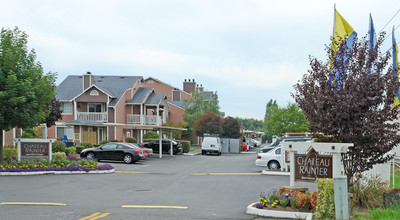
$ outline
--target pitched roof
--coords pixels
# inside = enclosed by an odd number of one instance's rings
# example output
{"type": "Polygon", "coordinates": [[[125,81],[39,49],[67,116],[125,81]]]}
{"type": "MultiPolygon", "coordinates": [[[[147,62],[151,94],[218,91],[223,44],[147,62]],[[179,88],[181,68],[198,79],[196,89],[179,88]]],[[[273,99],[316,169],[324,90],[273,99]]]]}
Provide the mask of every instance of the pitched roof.
{"type": "MultiPolygon", "coordinates": [[[[132,88],[135,83],[144,78],[141,76],[115,76],[95,75],[94,78],[94,84],[100,89],[109,95],[116,98],[110,102],[108,106],[114,106],[125,92],[127,89],[132,88]]],[[[77,96],[83,92],[83,75],[69,75],[58,87],[57,85],[57,90],[56,99],[63,101],[71,101],[77,96]]]]}
{"type": "Polygon", "coordinates": [[[129,100],[126,101],[126,104],[140,104],[144,103],[145,100],[149,93],[153,92],[154,90],[154,88],[150,87],[140,87],[136,92],[133,98],[129,100]]]}
{"type": "Polygon", "coordinates": [[[152,93],[148,99],[147,100],[145,104],[148,105],[156,105],[160,104],[163,99],[166,98],[166,94],[164,93],[152,93]]]}
{"type": "Polygon", "coordinates": [[[189,103],[184,101],[168,101],[168,103],[172,104],[179,107],[183,109],[187,109],[185,108],[187,107],[189,103]]]}
{"type": "Polygon", "coordinates": [[[210,101],[211,99],[212,97],[213,99],[214,93],[211,91],[202,91],[204,92],[200,92],[199,95],[203,97],[204,101],[210,101]]]}

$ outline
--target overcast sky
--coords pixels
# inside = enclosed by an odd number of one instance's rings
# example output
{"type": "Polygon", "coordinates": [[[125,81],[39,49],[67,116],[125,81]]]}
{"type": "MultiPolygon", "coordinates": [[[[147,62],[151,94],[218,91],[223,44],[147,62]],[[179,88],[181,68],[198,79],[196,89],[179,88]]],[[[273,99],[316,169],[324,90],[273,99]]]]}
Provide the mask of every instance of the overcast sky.
{"type": "MultiPolygon", "coordinates": [[[[271,99],[277,100],[280,106],[286,106],[288,102],[295,102],[291,96],[294,91],[293,86],[307,71],[309,67],[308,59],[310,55],[326,61],[325,45],[329,45],[332,34],[334,3],[339,13],[343,16],[361,37],[368,33],[369,13],[373,16],[376,32],[383,30],[391,34],[392,27],[400,25],[400,12],[388,23],[400,8],[400,0],[348,1],[311,0],[307,1],[294,0],[266,1],[239,0],[159,1],[146,0],[140,1],[104,0],[48,0],[0,0],[0,19],[2,27],[11,28],[17,26],[29,35],[28,47],[36,50],[37,60],[41,62],[46,72],[54,72],[58,73],[57,86],[69,75],[79,75],[89,71],[96,75],[124,75],[153,77],[181,89],[184,79],[193,79],[209,91],[217,91],[221,109],[228,116],[247,118],[263,119],[265,112],[265,105],[271,99]]],[[[391,35],[384,43],[384,50],[390,49],[391,35]]],[[[395,32],[398,43],[400,40],[400,27],[395,32]]]]}

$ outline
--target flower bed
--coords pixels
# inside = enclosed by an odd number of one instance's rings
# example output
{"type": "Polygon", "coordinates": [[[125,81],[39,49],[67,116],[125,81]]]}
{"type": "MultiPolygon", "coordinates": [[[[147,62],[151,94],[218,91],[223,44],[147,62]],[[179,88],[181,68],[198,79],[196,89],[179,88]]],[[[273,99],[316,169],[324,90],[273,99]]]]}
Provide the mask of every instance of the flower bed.
{"type": "Polygon", "coordinates": [[[99,165],[96,160],[89,160],[84,158],[80,159],[70,158],[67,158],[48,161],[50,160],[30,161],[15,161],[8,163],[7,161],[0,165],[0,173],[29,173],[36,174],[62,172],[69,173],[74,172],[76,173],[81,172],[102,171],[109,171],[115,169],[109,164],[103,164],[99,165]]]}

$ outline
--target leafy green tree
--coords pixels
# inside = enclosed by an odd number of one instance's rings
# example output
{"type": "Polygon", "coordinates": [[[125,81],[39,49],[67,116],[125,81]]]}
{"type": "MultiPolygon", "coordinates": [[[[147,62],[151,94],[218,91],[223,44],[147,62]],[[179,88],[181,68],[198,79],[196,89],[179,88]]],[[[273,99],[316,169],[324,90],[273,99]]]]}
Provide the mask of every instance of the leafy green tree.
{"type": "Polygon", "coordinates": [[[227,117],[223,119],[222,120],[222,131],[223,129],[222,137],[233,138],[238,138],[241,136],[240,129],[239,121],[232,117],[227,117]]]}
{"type": "Polygon", "coordinates": [[[222,121],[220,117],[215,114],[211,112],[209,112],[199,117],[196,121],[194,125],[194,130],[197,136],[203,137],[205,133],[206,134],[216,134],[221,135],[222,133],[222,121]]]}
{"type": "Polygon", "coordinates": [[[375,47],[370,51],[367,36],[360,40],[356,38],[351,50],[346,44],[340,45],[343,49],[339,50],[336,55],[340,58],[334,60],[332,65],[337,69],[337,73],[331,73],[330,59],[332,52],[328,47],[327,61],[321,61],[310,57],[310,69],[295,86],[296,94],[292,94],[310,122],[309,130],[314,133],[322,133],[327,136],[319,137],[319,141],[331,142],[354,143],[354,147],[350,148],[347,154],[342,154],[342,159],[347,177],[349,186],[358,181],[352,177],[370,169],[375,164],[388,162],[394,156],[389,153],[400,141],[399,129],[400,125],[398,116],[400,105],[393,106],[395,94],[399,91],[398,70],[394,70],[388,63],[390,52],[381,53],[380,48],[385,37],[383,32],[378,39],[375,47]],[[328,78],[335,77],[334,83],[328,78]]]}
{"type": "Polygon", "coordinates": [[[190,100],[185,100],[186,106],[185,113],[183,116],[184,121],[188,123],[189,127],[189,128],[193,128],[194,122],[202,115],[203,115],[208,112],[211,112],[219,116],[220,114],[219,109],[220,109],[219,105],[218,96],[215,92],[211,98],[210,96],[210,100],[206,101],[204,95],[196,90],[192,93],[192,99],[190,100]]]}
{"type": "MultiPolygon", "coordinates": [[[[179,123],[174,123],[169,121],[165,123],[162,125],[164,126],[170,127],[183,128],[183,125],[179,123]]],[[[173,140],[174,139],[180,139],[182,135],[182,131],[180,130],[174,130],[172,133],[173,140]]],[[[170,131],[163,131],[163,134],[167,136],[168,138],[170,135],[170,131]]]]}
{"type": "MultiPolygon", "coordinates": [[[[28,39],[28,35],[16,27],[12,30],[2,28],[0,36],[0,126],[0,130],[9,130],[15,127],[23,128],[31,128],[37,126],[47,118],[50,112],[50,105],[55,96],[55,90],[53,86],[55,81],[55,73],[50,73],[44,74],[41,63],[36,61],[36,54],[33,49],[29,51],[27,45],[28,39]]],[[[0,141],[0,163],[3,161],[3,150],[2,141],[0,141]]],[[[0,131],[0,140],[4,138],[0,131]]]]}
{"type": "Polygon", "coordinates": [[[263,126],[264,132],[264,136],[265,136],[267,141],[269,142],[273,142],[272,141],[273,132],[271,127],[269,121],[271,118],[271,116],[273,113],[278,107],[277,101],[271,99],[266,105],[266,109],[263,126]]]}
{"type": "Polygon", "coordinates": [[[268,122],[268,125],[271,129],[273,135],[281,136],[283,133],[292,132],[308,132],[308,122],[304,114],[300,108],[295,104],[289,103],[287,107],[282,108],[280,107],[275,108],[268,122]]]}
{"type": "Polygon", "coordinates": [[[243,118],[236,117],[236,118],[241,126],[243,126],[244,129],[249,130],[258,131],[262,131],[263,123],[261,120],[259,120],[251,118],[248,119],[246,118],[243,119],[243,118]]]}

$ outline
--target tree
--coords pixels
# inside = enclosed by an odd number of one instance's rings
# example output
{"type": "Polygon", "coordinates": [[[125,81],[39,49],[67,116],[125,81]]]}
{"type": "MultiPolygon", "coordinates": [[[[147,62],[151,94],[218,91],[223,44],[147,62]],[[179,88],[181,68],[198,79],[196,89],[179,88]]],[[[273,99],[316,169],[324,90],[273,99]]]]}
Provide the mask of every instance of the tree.
{"type": "Polygon", "coordinates": [[[219,116],[220,114],[219,109],[219,105],[218,96],[216,93],[207,101],[205,101],[205,97],[201,93],[196,90],[192,93],[192,99],[190,100],[185,100],[186,106],[185,113],[183,116],[184,121],[188,123],[190,129],[191,128],[193,127],[195,121],[202,115],[203,115],[208,112],[211,112],[219,116]]]}
{"type": "MultiPolygon", "coordinates": [[[[55,80],[55,73],[50,73],[44,74],[43,69],[40,63],[36,61],[36,54],[33,49],[29,51],[27,46],[27,42],[28,35],[17,28],[11,30],[2,28],[0,36],[0,126],[0,130],[9,130],[14,127],[25,128],[31,128],[36,126],[43,122],[49,114],[49,106],[56,95],[53,87],[55,80]]],[[[3,143],[0,141],[0,161],[3,162],[3,143]]],[[[0,140],[3,138],[3,133],[0,131],[0,140]]]]}
{"type": "Polygon", "coordinates": [[[222,133],[222,122],[220,117],[215,114],[211,112],[208,112],[197,119],[194,125],[194,130],[197,136],[203,137],[205,133],[206,134],[216,134],[221,135],[222,133]]]}
{"type": "MultiPolygon", "coordinates": [[[[380,50],[385,34],[381,34],[375,47],[370,52],[368,38],[356,39],[353,45],[353,49],[346,48],[346,44],[341,45],[345,48],[338,51],[339,59],[333,60],[333,66],[338,72],[334,82],[328,79],[335,76],[330,70],[330,60],[323,62],[310,57],[310,69],[295,86],[296,93],[292,95],[310,122],[309,130],[314,133],[321,132],[327,136],[319,136],[320,141],[350,143],[354,143],[354,147],[350,148],[348,153],[341,155],[347,177],[349,186],[358,180],[351,180],[354,175],[370,169],[374,164],[387,162],[393,157],[388,153],[396,144],[400,143],[398,114],[399,106],[393,107],[394,96],[399,88],[397,75],[388,64],[389,52],[382,54],[380,50]]],[[[327,47],[327,56],[331,56],[332,51],[327,47]]]]}
{"type": "Polygon", "coordinates": [[[243,119],[243,118],[236,117],[236,120],[238,120],[239,124],[244,126],[242,127],[247,130],[258,131],[262,131],[263,123],[261,120],[259,120],[251,118],[248,119],[246,118],[243,119]]]}
{"type": "Polygon", "coordinates": [[[287,106],[283,108],[279,107],[275,107],[272,114],[271,114],[270,118],[267,122],[267,126],[271,129],[271,134],[273,135],[280,136],[284,133],[291,132],[308,132],[307,125],[308,127],[308,122],[304,114],[301,110],[297,105],[293,103],[289,103],[287,106]]]}
{"type": "Polygon", "coordinates": [[[276,108],[278,108],[278,105],[276,100],[272,100],[272,98],[266,105],[266,109],[263,126],[264,131],[264,135],[268,141],[268,142],[272,142],[272,138],[273,134],[271,127],[269,123],[271,116],[276,108]]]}
{"type": "Polygon", "coordinates": [[[47,127],[52,127],[50,126],[55,125],[55,122],[62,118],[62,112],[60,108],[61,107],[61,103],[54,98],[51,102],[49,106],[48,106],[50,114],[49,112],[49,114],[43,122],[45,123],[47,127]]]}
{"type": "Polygon", "coordinates": [[[222,120],[222,128],[223,132],[222,133],[222,137],[233,138],[238,138],[241,136],[240,129],[239,121],[232,117],[227,117],[222,120]]]}

